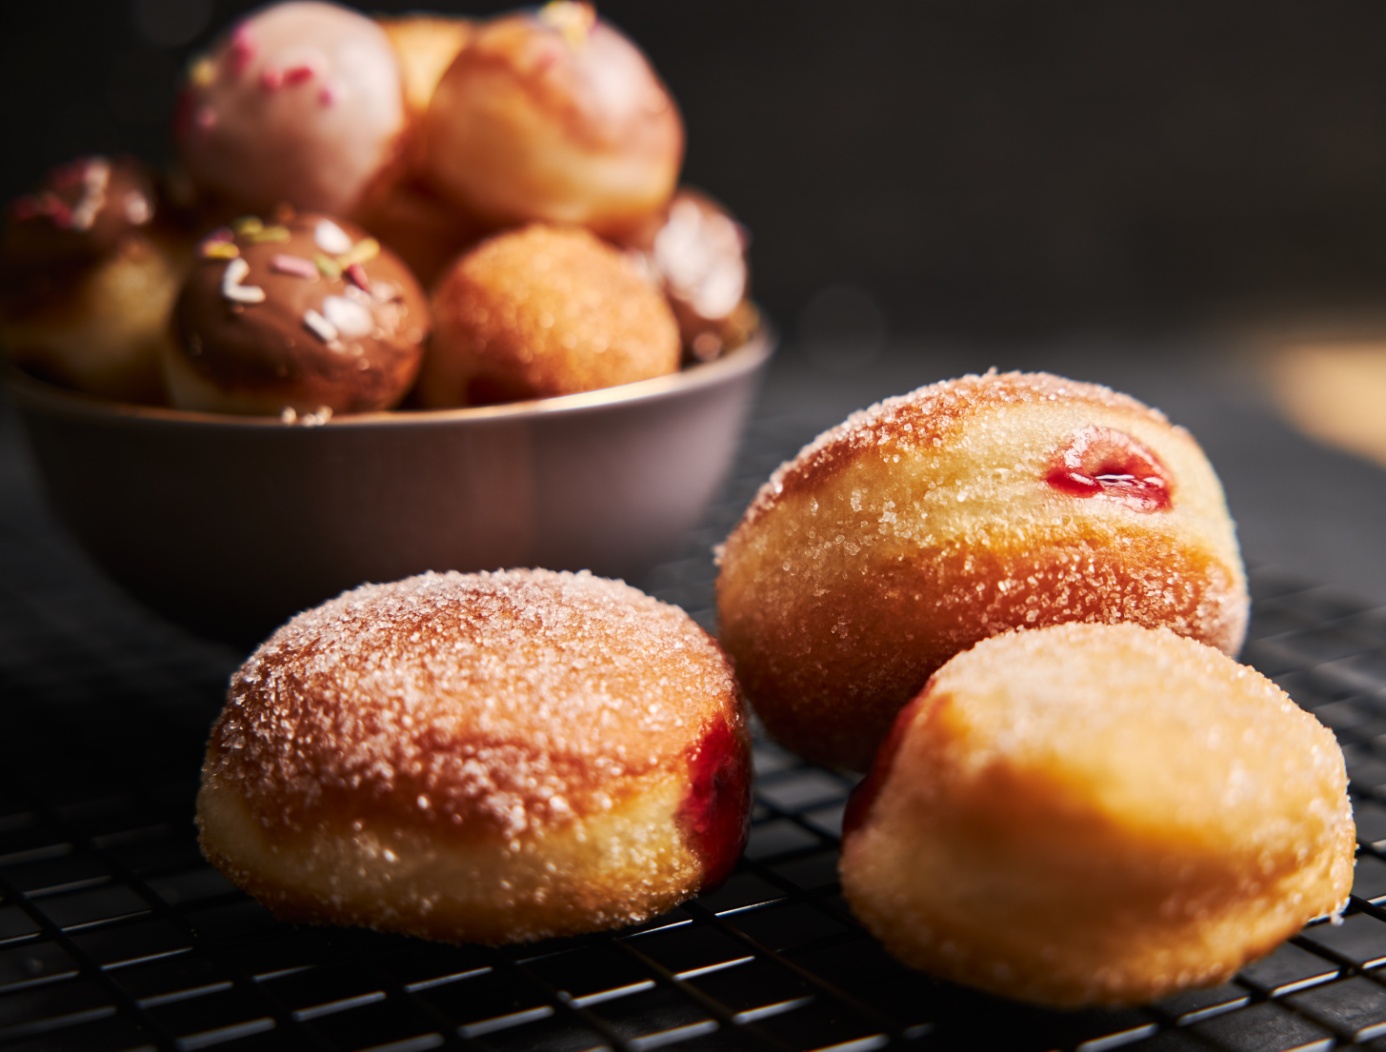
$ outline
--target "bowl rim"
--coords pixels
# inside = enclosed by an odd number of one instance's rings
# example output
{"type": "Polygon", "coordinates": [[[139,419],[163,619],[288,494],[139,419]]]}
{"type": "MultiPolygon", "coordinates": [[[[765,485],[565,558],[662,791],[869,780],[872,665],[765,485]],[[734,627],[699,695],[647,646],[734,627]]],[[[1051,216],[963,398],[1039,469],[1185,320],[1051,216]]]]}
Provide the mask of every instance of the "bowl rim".
{"type": "Polygon", "coordinates": [[[682,368],[677,372],[630,383],[580,393],[487,406],[446,409],[400,409],[334,416],[324,420],[222,414],[119,402],[65,388],[8,365],[4,379],[18,402],[27,408],[112,423],[182,426],[260,431],[333,430],[390,427],[423,427],[472,422],[513,420],[581,413],[613,406],[662,400],[680,393],[702,389],[758,369],[768,360],[778,343],[776,331],[764,321],[750,339],[715,360],[682,368]]]}

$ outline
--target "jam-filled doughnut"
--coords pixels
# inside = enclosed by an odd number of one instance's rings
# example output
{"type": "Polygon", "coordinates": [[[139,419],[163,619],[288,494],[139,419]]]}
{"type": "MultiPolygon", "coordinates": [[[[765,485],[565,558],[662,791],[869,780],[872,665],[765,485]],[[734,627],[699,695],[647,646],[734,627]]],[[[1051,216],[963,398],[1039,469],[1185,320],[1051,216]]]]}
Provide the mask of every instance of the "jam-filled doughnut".
{"type": "Polygon", "coordinates": [[[91,156],[66,164],[51,172],[37,189],[12,203],[0,243],[0,345],[14,363],[34,374],[90,394],[123,401],[158,404],[165,401],[158,357],[169,342],[169,312],[192,256],[193,236],[157,191],[152,173],[134,159],[91,156]]]}
{"type": "Polygon", "coordinates": [[[348,216],[379,185],[391,182],[402,152],[407,120],[401,69],[387,35],[374,20],[336,4],[306,0],[269,5],[238,23],[206,54],[191,64],[176,116],[175,136],[184,167],[213,209],[264,214],[284,205],[348,216]]]}
{"type": "Polygon", "coordinates": [[[1342,754],[1332,734],[1262,675],[1203,644],[1163,629],[1073,623],[993,637],[949,661],[901,713],[870,774],[849,800],[840,868],[844,893],[854,913],[902,961],[936,975],[1010,997],[1056,1006],[1144,1002],[1190,986],[1213,985],[1269,951],[1311,919],[1343,908],[1351,886],[1355,837],[1342,754]]]}
{"type": "Polygon", "coordinates": [[[656,915],[729,875],[744,842],[751,798],[749,740],[743,709],[729,666],[714,642],[684,613],[620,583],[582,574],[518,570],[485,574],[429,574],[393,584],[361,587],[292,620],[259,648],[233,678],[226,707],[212,731],[198,804],[203,849],[215,865],[279,916],[294,921],[359,925],[456,942],[503,943],[617,927],[656,915]]]}
{"type": "Polygon", "coordinates": [[[435,332],[416,387],[419,402],[428,407],[499,403],[587,391],[673,373],[680,365],[678,324],[661,290],[623,253],[583,230],[535,225],[495,236],[465,254],[436,282],[431,300],[435,332]]]}
{"type": "Polygon", "coordinates": [[[1105,388],[1043,374],[992,373],[935,384],[863,411],[811,443],[764,486],[723,548],[718,586],[720,634],[749,700],[775,738],[815,762],[866,769],[897,711],[947,659],[982,639],[1009,629],[1073,621],[1160,624],[1234,654],[1243,640],[1248,609],[1244,570],[1219,481],[1193,437],[1141,403],[1105,388]]]}
{"type": "Polygon", "coordinates": [[[391,408],[403,398],[417,375],[429,327],[427,301],[415,278],[398,258],[355,225],[317,213],[299,213],[273,220],[245,217],[207,237],[174,309],[178,344],[164,356],[165,375],[171,399],[178,408],[250,415],[287,415],[359,412],[391,408]]]}
{"type": "Polygon", "coordinates": [[[683,124],[675,104],[639,49],[617,30],[598,19],[591,4],[557,0],[534,11],[517,12],[478,26],[438,83],[422,125],[426,176],[444,192],[494,223],[508,225],[535,221],[583,225],[606,235],[624,229],[664,206],[674,191],[683,154],[683,124]]]}

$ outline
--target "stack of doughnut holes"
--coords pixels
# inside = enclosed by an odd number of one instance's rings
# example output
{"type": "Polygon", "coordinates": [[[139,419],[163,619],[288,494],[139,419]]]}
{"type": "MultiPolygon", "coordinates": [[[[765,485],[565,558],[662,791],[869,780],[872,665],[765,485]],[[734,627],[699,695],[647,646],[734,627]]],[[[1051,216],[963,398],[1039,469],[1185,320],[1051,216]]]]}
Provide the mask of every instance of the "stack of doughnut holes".
{"type": "Polygon", "coordinates": [[[323,0],[289,0],[264,7],[235,24],[187,68],[173,130],[178,167],[166,175],[130,159],[86,158],[57,170],[15,206],[0,245],[0,336],[10,357],[32,374],[104,398],[318,424],[335,414],[484,405],[571,394],[658,377],[719,356],[751,338],[759,322],[747,296],[746,234],[715,200],[679,184],[685,133],[678,108],[644,54],[587,3],[561,0],[480,20],[431,14],[377,19],[323,0]]]}

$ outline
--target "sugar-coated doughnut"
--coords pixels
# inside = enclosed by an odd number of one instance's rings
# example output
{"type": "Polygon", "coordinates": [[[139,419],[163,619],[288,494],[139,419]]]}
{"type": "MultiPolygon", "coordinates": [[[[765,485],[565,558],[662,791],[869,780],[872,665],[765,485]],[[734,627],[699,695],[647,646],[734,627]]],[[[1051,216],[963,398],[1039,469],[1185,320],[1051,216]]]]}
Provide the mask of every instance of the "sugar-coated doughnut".
{"type": "Polygon", "coordinates": [[[720,634],[749,700],[773,735],[801,755],[822,763],[865,769],[899,708],[955,653],[1004,630],[1073,621],[1129,621],[1173,630],[1236,654],[1244,637],[1248,604],[1243,567],[1220,483],[1192,436],[1129,396],[1045,374],[990,373],[931,385],[858,413],[810,444],[766,483],[722,549],[718,588],[720,634]]]}
{"type": "Polygon", "coordinates": [[[158,358],[169,342],[169,312],[192,256],[193,237],[157,192],[153,175],[135,159],[92,156],[58,167],[35,190],[12,203],[0,242],[0,344],[13,363],[43,378],[95,395],[123,401],[158,404],[165,401],[158,358]]]}
{"type": "Polygon", "coordinates": [[[438,84],[423,122],[424,172],[441,190],[492,222],[507,225],[536,221],[583,225],[606,235],[621,230],[662,207],[674,192],[683,153],[683,124],[675,104],[638,47],[598,17],[590,4],[557,0],[532,11],[517,12],[478,26],[438,84]]]}
{"type": "Polygon", "coordinates": [[[431,298],[435,334],[415,391],[421,404],[430,407],[499,403],[588,391],[676,372],[680,361],[679,327],[663,294],[626,255],[583,230],[535,225],[492,237],[463,256],[437,281],[431,298]]]}
{"type": "Polygon", "coordinates": [[[841,872],[844,893],[854,913],[901,961],[940,976],[1010,997],[1056,1006],[1144,1002],[1190,987],[1219,983],[1315,918],[1343,908],[1351,886],[1355,835],[1342,754],[1332,734],[1259,673],[1194,640],[1136,625],[1069,624],[989,638],[946,664],[900,715],[867,780],[852,795],[845,822],[841,872]]]}
{"type": "Polygon", "coordinates": [[[417,375],[429,327],[427,301],[415,278],[398,258],[353,224],[316,213],[298,213],[270,221],[248,216],[204,239],[192,271],[176,302],[174,316],[179,343],[164,356],[165,377],[172,401],[178,408],[251,415],[298,415],[359,412],[391,408],[403,398],[417,375]]]}
{"type": "Polygon", "coordinates": [[[283,205],[348,216],[377,185],[391,180],[402,152],[407,118],[400,67],[386,34],[374,20],[339,5],[311,0],[297,0],[269,5],[238,23],[209,52],[191,64],[175,121],[175,134],[182,162],[201,191],[230,212],[270,213],[283,205]]]}
{"type": "Polygon", "coordinates": [[[227,705],[212,731],[198,803],[202,848],[215,865],[279,916],[294,921],[360,925],[455,942],[503,943],[617,927],[657,915],[728,875],[744,844],[750,804],[750,751],[745,716],[730,669],[717,646],[686,614],[621,583],[581,574],[535,570],[474,574],[429,574],[388,585],[363,586],[290,621],[258,649],[232,679],[227,705]]]}

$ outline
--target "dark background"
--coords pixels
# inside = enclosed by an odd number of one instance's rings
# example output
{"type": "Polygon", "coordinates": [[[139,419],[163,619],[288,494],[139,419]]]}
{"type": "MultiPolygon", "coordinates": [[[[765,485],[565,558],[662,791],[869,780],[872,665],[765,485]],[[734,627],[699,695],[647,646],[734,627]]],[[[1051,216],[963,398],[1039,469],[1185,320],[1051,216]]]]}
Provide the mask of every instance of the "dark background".
{"type": "MultiPolygon", "coordinates": [[[[684,3],[608,0],[599,9],[645,48],[683,106],[690,136],[685,177],[721,197],[752,229],[757,293],[790,336],[806,342],[844,330],[867,344],[874,338],[1046,339],[1075,330],[1122,333],[1378,307],[1386,292],[1386,5],[1377,0],[1272,0],[1256,5],[1210,0],[1043,2],[1028,0],[881,0],[868,4],[738,0],[684,3]]],[[[5,102],[3,193],[12,198],[52,164],[84,152],[126,150],[161,159],[175,82],[188,55],[252,4],[236,0],[5,0],[0,18],[0,84],[5,102]]],[[[502,5],[438,3],[440,10],[479,15],[502,5]]],[[[427,4],[382,2],[364,8],[398,12],[427,4]]]]}

